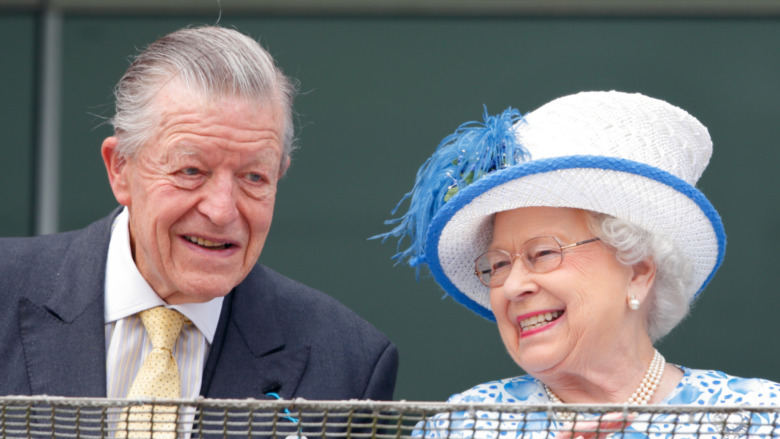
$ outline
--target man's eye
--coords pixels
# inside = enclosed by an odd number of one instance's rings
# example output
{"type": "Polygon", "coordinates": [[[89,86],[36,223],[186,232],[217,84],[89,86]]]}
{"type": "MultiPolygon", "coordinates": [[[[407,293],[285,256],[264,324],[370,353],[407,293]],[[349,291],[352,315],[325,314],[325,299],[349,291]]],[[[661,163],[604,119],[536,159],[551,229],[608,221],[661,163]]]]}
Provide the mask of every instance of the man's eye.
{"type": "Polygon", "coordinates": [[[260,182],[264,180],[262,175],[257,173],[248,173],[246,177],[249,181],[254,182],[260,182]]]}
{"type": "Polygon", "coordinates": [[[189,176],[193,176],[198,175],[200,171],[199,170],[198,168],[190,167],[186,167],[188,168],[183,168],[180,172],[185,175],[189,176]]]}

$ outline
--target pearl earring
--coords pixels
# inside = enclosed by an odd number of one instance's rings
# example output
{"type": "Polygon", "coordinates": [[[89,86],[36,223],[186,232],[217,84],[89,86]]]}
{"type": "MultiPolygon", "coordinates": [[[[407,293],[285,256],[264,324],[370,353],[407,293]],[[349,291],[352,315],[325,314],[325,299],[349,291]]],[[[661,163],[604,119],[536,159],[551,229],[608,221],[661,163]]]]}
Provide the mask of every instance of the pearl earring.
{"type": "Polygon", "coordinates": [[[641,303],[639,299],[637,299],[633,294],[630,299],[628,301],[628,306],[631,310],[635,310],[639,309],[641,303]]]}

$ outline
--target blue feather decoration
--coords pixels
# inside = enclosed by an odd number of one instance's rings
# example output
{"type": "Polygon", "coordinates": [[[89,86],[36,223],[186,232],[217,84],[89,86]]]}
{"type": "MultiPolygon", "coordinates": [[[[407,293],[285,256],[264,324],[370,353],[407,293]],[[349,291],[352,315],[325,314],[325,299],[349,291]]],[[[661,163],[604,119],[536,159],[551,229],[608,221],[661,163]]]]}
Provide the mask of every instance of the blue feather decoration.
{"type": "Polygon", "coordinates": [[[396,226],[390,231],[370,238],[382,238],[382,243],[391,237],[398,238],[398,253],[391,258],[397,263],[406,262],[410,267],[415,267],[418,280],[421,267],[425,264],[425,241],[429,225],[440,208],[461,190],[487,174],[530,159],[530,155],[517,141],[512,126],[523,118],[519,111],[510,107],[499,115],[490,117],[485,107],[483,116],[484,122],[467,122],[458,127],[456,131],[443,139],[434,153],[418,170],[414,187],[410,192],[406,194],[392,211],[393,216],[406,200],[410,200],[409,209],[403,216],[386,221],[385,224],[396,226]],[[406,249],[400,250],[407,237],[411,242],[406,249]]]}

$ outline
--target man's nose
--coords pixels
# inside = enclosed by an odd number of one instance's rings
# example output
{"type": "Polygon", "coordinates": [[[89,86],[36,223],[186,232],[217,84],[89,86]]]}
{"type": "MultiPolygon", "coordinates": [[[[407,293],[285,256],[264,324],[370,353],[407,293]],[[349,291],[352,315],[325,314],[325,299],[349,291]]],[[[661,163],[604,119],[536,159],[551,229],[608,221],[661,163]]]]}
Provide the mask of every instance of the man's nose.
{"type": "Polygon", "coordinates": [[[222,226],[228,225],[237,220],[239,215],[237,203],[238,195],[238,188],[232,177],[226,176],[214,176],[208,183],[205,189],[203,197],[198,207],[200,212],[211,220],[215,225],[222,226]]]}

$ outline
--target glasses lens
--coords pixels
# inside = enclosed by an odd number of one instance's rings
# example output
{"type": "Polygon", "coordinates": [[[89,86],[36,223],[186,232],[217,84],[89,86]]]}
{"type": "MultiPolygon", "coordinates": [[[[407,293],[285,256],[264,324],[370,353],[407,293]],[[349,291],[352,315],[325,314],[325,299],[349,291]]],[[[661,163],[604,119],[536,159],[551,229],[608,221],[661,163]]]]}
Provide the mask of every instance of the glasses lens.
{"type": "MultiPolygon", "coordinates": [[[[524,244],[522,251],[518,256],[522,256],[528,270],[535,273],[546,273],[555,269],[560,266],[563,260],[563,249],[560,243],[554,237],[544,236],[531,239],[524,244]]],[[[514,260],[513,256],[502,250],[491,250],[480,255],[475,262],[476,273],[482,283],[487,286],[493,288],[502,286],[511,271],[514,260]]],[[[579,245],[597,241],[599,238],[595,238],[566,246],[567,249],[579,245]]]]}
{"type": "Polygon", "coordinates": [[[557,240],[551,237],[537,237],[526,242],[523,248],[523,254],[530,270],[539,273],[543,273],[548,272],[556,268],[561,264],[563,255],[561,247],[557,240]]]}
{"type": "Polygon", "coordinates": [[[476,269],[477,275],[482,283],[486,286],[491,287],[497,287],[501,285],[511,270],[512,262],[512,257],[507,253],[501,250],[493,250],[485,253],[478,257],[476,261],[476,269]]]}

